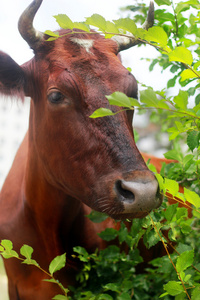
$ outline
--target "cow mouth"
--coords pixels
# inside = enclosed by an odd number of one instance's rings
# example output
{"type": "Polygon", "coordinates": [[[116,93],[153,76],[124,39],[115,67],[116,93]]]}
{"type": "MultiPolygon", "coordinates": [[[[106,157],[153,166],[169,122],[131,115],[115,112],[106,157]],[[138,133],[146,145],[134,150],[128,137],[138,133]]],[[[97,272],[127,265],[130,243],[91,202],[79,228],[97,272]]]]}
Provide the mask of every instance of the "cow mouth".
{"type": "Polygon", "coordinates": [[[117,221],[124,221],[128,219],[128,220],[132,220],[138,218],[140,219],[145,217],[151,212],[138,212],[134,213],[127,213],[115,214],[111,214],[108,216],[117,221]]]}
{"type": "Polygon", "coordinates": [[[146,210],[137,210],[135,211],[130,209],[130,207],[126,207],[126,210],[125,207],[121,210],[116,210],[112,209],[109,211],[108,209],[106,213],[113,219],[122,221],[128,219],[132,220],[133,219],[138,218],[140,219],[145,217],[153,210],[159,208],[162,203],[163,197],[160,193],[158,194],[156,198],[153,206],[149,207],[146,207],[146,210]]]}
{"type": "Polygon", "coordinates": [[[140,219],[146,217],[152,210],[157,209],[161,205],[163,196],[162,198],[161,194],[156,200],[156,205],[144,211],[142,210],[137,210],[137,211],[126,209],[119,203],[116,205],[118,201],[115,200],[114,204],[108,203],[111,205],[108,205],[106,209],[102,209],[101,205],[97,208],[98,207],[93,208],[94,210],[105,213],[111,218],[118,221],[124,221],[128,219],[130,220],[138,218],[140,219]]]}

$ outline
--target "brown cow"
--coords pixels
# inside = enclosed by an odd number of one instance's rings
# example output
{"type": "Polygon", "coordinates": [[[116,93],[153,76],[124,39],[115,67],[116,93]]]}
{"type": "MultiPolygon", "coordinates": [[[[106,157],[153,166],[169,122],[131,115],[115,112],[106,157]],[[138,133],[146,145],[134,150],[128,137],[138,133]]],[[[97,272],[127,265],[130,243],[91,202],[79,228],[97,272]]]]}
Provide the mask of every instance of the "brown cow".
{"type": "MultiPolygon", "coordinates": [[[[0,239],[11,239],[17,252],[24,243],[34,247],[34,258],[46,270],[51,260],[58,255],[67,252],[67,267],[58,274],[58,278],[66,287],[73,282],[78,267],[71,257],[73,247],[77,245],[85,247],[89,252],[104,246],[96,233],[113,224],[112,220],[97,226],[84,216],[92,209],[107,213],[111,218],[120,219],[142,217],[161,204],[161,197],[158,191],[158,184],[153,174],[148,169],[135,144],[132,129],[132,113],[123,112],[113,117],[107,117],[94,120],[89,118],[96,108],[108,106],[105,96],[115,91],[120,91],[131,97],[137,97],[137,84],[135,79],[121,63],[118,57],[119,51],[138,43],[135,39],[123,41],[109,40],[95,33],[70,34],[51,42],[45,42],[48,37],[36,31],[33,27],[32,22],[42,0],[34,0],[19,20],[19,29],[22,36],[34,51],[35,55],[32,60],[20,66],[4,53],[0,51],[0,90],[2,94],[21,97],[30,96],[31,100],[29,129],[17,153],[13,164],[1,192],[0,199],[0,239]]],[[[46,276],[34,267],[24,265],[14,259],[4,260],[9,283],[9,295],[11,300],[48,300],[61,291],[55,285],[42,281],[46,276]]],[[[149,13],[149,20],[152,26],[151,12],[149,13]]],[[[61,34],[71,31],[61,30],[61,34]]]]}

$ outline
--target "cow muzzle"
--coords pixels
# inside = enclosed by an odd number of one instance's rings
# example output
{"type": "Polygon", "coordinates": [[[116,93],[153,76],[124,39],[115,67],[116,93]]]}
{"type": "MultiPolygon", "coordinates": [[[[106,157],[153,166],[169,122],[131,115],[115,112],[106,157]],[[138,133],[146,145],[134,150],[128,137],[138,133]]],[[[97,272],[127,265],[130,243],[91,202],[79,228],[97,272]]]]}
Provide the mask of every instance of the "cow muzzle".
{"type": "Polygon", "coordinates": [[[86,198],[87,200],[83,202],[93,209],[100,212],[105,213],[112,218],[117,220],[121,220],[138,218],[142,218],[149,214],[152,210],[157,208],[161,205],[163,198],[160,192],[158,182],[152,172],[148,170],[138,170],[134,171],[131,171],[127,173],[113,173],[104,177],[96,183],[95,188],[91,189],[92,193],[91,201],[88,203],[88,197],[86,198]]]}
{"type": "Polygon", "coordinates": [[[158,189],[158,182],[155,180],[147,182],[137,182],[120,180],[116,182],[115,189],[119,200],[123,203],[124,207],[124,213],[126,214],[134,212],[132,211],[142,212],[146,211],[148,212],[155,208],[159,207],[160,203],[160,201],[158,195],[159,194],[158,189]]]}
{"type": "Polygon", "coordinates": [[[150,178],[141,178],[133,180],[127,179],[120,179],[115,182],[114,187],[114,191],[116,195],[115,200],[116,198],[116,205],[121,205],[123,208],[120,213],[111,216],[115,219],[137,218],[141,218],[145,216],[154,209],[159,207],[161,205],[163,196],[160,193],[158,183],[154,176],[150,176],[150,178]]]}

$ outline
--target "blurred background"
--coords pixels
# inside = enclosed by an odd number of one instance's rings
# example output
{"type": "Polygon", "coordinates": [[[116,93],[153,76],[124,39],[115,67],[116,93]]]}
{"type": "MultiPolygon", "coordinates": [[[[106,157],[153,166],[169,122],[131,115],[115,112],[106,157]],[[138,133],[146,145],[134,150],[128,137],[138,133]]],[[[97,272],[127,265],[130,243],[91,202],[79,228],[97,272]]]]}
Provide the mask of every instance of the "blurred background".
{"type": "MultiPolygon", "coordinates": [[[[41,31],[58,29],[58,25],[52,16],[61,13],[65,13],[74,21],[83,21],[94,13],[102,14],[107,20],[111,20],[127,16],[127,12],[120,11],[120,7],[128,5],[133,5],[138,1],[132,0],[96,0],[95,2],[91,0],[77,0],[71,1],[63,0],[51,1],[45,0],[36,16],[34,23],[35,28],[41,31]]],[[[30,100],[26,98],[23,104],[20,100],[7,98],[0,96],[0,190],[10,168],[17,149],[28,127],[29,107],[30,100]]],[[[18,64],[22,64],[32,58],[33,54],[29,47],[19,34],[17,28],[18,18],[31,1],[29,0],[7,0],[1,5],[0,16],[0,23],[1,41],[0,50],[9,54],[18,64]]],[[[168,73],[162,74],[158,66],[155,68],[153,73],[150,73],[148,69],[149,65],[144,58],[149,57],[155,58],[158,54],[156,50],[149,46],[143,46],[139,48],[137,47],[122,52],[122,61],[125,67],[130,67],[134,75],[138,81],[143,83],[156,89],[164,88],[168,79],[168,73]]],[[[161,156],[167,143],[164,136],[161,142],[162,146],[158,147],[151,135],[155,128],[148,127],[148,117],[144,115],[136,115],[134,122],[136,127],[140,129],[141,137],[138,143],[140,150],[149,152],[156,155],[161,156]]],[[[0,300],[7,300],[6,283],[6,277],[3,270],[2,262],[0,259],[0,300]]]]}

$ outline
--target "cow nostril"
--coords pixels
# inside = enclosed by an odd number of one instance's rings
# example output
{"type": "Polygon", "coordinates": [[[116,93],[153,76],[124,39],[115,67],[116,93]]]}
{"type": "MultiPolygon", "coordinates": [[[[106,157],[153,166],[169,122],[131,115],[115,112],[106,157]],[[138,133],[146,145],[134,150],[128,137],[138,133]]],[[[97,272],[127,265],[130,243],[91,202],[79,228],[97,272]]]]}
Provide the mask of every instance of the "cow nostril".
{"type": "Polygon", "coordinates": [[[135,196],[133,192],[126,188],[126,187],[121,180],[118,180],[115,184],[116,192],[117,190],[118,195],[122,196],[124,199],[125,200],[127,201],[128,200],[132,202],[135,200],[135,196]]]}

